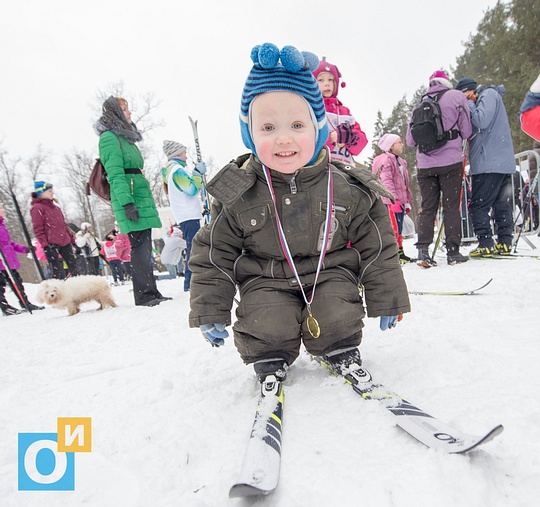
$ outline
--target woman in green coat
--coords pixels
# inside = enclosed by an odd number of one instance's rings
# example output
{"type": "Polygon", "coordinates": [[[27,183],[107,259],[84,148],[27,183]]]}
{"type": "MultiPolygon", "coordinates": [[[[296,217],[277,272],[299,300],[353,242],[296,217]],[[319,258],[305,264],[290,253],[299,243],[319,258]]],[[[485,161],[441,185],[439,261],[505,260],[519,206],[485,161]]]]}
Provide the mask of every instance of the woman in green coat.
{"type": "Polygon", "coordinates": [[[135,305],[142,306],[154,306],[169,298],[162,296],[157,288],[153,272],[151,258],[151,228],[161,228],[161,222],[153,198],[149,184],[143,173],[143,159],[140,151],[135,143],[142,140],[142,136],[132,121],[127,100],[110,96],[103,104],[102,115],[95,125],[96,132],[99,136],[99,156],[105,168],[111,189],[111,205],[121,233],[128,234],[132,249],[132,256],[131,260],[135,305]]]}

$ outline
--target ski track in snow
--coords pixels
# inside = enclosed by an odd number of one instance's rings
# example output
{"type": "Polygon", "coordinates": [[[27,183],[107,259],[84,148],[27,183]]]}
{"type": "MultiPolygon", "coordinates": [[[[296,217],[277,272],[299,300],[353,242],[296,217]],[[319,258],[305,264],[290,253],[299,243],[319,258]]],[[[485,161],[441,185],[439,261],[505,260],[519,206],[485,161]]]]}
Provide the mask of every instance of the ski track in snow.
{"type": "MultiPolygon", "coordinates": [[[[409,290],[458,290],[475,288],[493,277],[494,281],[477,296],[410,296],[413,309],[394,330],[380,332],[378,319],[367,319],[361,350],[365,365],[376,379],[414,404],[464,432],[481,434],[501,422],[506,430],[494,440],[465,455],[447,455],[422,446],[395,425],[395,418],[376,402],[362,400],[339,378],[333,377],[303,352],[290,369],[285,386],[281,479],[274,494],[258,500],[228,499],[228,490],[237,478],[257,406],[258,386],[251,367],[243,365],[230,337],[223,349],[210,348],[197,329],[187,328],[189,302],[181,279],[158,282],[161,292],[175,298],[154,308],[135,308],[128,286],[112,287],[119,308],[96,311],[97,303],[86,303],[79,314],[69,318],[65,310],[52,309],[0,319],[0,505],[9,507],[58,506],[187,506],[191,507],[240,506],[316,507],[326,505],[476,507],[528,507],[536,504],[540,495],[540,446],[532,437],[540,419],[540,347],[538,343],[538,306],[540,302],[540,261],[531,259],[476,261],[449,267],[441,256],[438,267],[426,270],[410,264],[403,267],[409,290]],[[92,417],[93,452],[75,454],[75,490],[62,492],[17,491],[17,434],[23,432],[56,432],[56,417],[92,417]]],[[[414,239],[405,240],[405,251],[414,255],[414,239]]],[[[38,286],[26,285],[31,300],[38,286]]],[[[522,241],[519,253],[531,251],[522,241]]],[[[540,249],[540,238],[529,237],[540,249]]]]}

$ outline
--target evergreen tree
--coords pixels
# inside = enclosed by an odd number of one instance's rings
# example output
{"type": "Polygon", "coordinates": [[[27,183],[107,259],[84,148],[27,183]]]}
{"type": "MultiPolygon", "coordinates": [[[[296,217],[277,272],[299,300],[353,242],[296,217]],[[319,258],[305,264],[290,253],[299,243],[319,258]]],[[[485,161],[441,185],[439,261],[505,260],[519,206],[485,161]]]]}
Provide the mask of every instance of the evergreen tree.
{"type": "Polygon", "coordinates": [[[517,115],[526,92],[538,74],[540,58],[540,3],[536,0],[513,0],[507,4],[499,0],[493,8],[487,11],[476,32],[465,44],[465,51],[457,60],[457,65],[453,75],[457,80],[464,76],[472,78],[480,84],[503,84],[506,89],[503,99],[508,113],[515,152],[531,149],[532,143],[530,138],[521,131],[517,115]]]}

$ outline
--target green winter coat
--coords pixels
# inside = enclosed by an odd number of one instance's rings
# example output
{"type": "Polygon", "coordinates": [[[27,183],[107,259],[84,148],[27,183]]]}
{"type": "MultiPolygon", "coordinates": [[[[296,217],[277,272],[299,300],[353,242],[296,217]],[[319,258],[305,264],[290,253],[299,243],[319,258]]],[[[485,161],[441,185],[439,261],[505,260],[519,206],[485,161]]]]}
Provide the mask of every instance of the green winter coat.
{"type": "Polygon", "coordinates": [[[111,189],[111,203],[114,215],[121,233],[125,234],[130,232],[161,227],[161,223],[152,194],[149,183],[142,172],[143,166],[143,159],[140,151],[135,144],[130,143],[121,137],[117,137],[113,132],[108,131],[101,134],[99,140],[99,156],[106,170],[111,189]],[[123,206],[133,202],[139,211],[140,218],[137,222],[131,221],[126,218],[123,206]],[[141,169],[141,174],[126,174],[124,169],[141,169]]]}
{"type": "MultiPolygon", "coordinates": [[[[252,156],[243,156],[224,167],[208,184],[207,190],[214,198],[210,223],[204,226],[194,238],[189,266],[192,271],[190,326],[195,327],[208,323],[231,324],[231,311],[237,286],[242,287],[262,278],[270,281],[294,285],[296,281],[284,255],[277,232],[274,209],[260,162],[252,156]]],[[[370,317],[399,315],[410,311],[408,294],[398,256],[398,248],[387,210],[377,194],[383,194],[393,201],[393,197],[371,172],[333,162],[333,195],[336,223],[326,255],[321,277],[334,273],[347,274],[352,284],[361,284],[364,288],[365,303],[370,317]]],[[[304,284],[313,283],[319,257],[321,237],[325,222],[328,173],[328,157],[325,153],[312,167],[298,170],[293,179],[275,171],[271,171],[274,190],[281,220],[297,270],[304,284]]]]}

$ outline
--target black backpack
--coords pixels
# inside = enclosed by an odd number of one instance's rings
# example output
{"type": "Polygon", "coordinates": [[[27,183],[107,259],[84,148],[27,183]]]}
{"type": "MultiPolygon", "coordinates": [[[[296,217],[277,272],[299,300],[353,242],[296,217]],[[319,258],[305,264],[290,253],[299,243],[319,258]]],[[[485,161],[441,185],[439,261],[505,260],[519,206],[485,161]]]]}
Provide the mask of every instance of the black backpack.
{"type": "Polygon", "coordinates": [[[444,130],[439,99],[447,90],[443,90],[433,97],[427,95],[423,97],[422,101],[414,108],[411,119],[410,126],[410,131],[418,149],[422,153],[429,153],[440,148],[446,144],[448,140],[457,139],[459,132],[453,128],[447,131],[444,130]]]}

